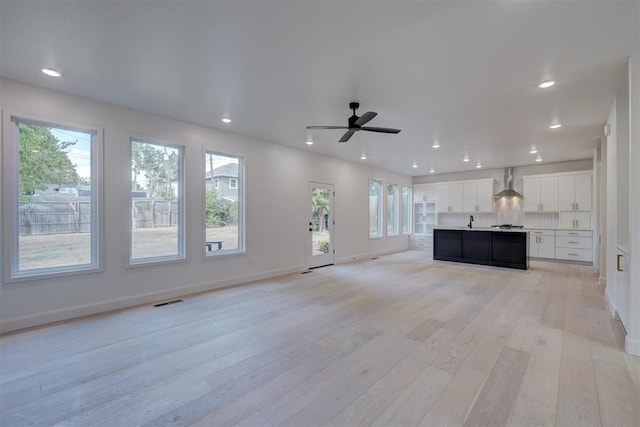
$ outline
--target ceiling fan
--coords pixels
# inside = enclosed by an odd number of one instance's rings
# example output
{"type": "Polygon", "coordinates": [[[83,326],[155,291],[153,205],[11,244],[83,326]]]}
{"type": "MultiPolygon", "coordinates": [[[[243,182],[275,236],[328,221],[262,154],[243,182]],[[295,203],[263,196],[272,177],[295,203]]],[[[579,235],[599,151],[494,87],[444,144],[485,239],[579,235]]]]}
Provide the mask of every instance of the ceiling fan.
{"type": "Polygon", "coordinates": [[[353,111],[353,115],[348,120],[348,126],[307,126],[306,129],[348,129],[339,140],[340,143],[347,142],[352,137],[354,133],[361,130],[375,132],[397,134],[402,130],[392,128],[376,127],[362,126],[377,116],[377,113],[369,111],[365,113],[360,117],[356,115],[356,111],[359,107],[359,102],[349,102],[349,108],[353,111]]]}

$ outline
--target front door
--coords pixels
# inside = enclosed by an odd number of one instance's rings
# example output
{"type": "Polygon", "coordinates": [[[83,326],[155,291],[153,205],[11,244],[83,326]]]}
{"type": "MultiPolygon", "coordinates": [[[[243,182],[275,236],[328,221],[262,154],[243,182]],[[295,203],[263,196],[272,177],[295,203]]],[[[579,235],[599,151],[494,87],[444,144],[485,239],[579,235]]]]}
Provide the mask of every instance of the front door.
{"type": "Polygon", "coordinates": [[[334,244],[332,232],[334,223],[333,218],[333,185],[329,184],[309,183],[309,195],[310,195],[308,228],[307,251],[308,268],[312,268],[334,264],[334,244]]]}

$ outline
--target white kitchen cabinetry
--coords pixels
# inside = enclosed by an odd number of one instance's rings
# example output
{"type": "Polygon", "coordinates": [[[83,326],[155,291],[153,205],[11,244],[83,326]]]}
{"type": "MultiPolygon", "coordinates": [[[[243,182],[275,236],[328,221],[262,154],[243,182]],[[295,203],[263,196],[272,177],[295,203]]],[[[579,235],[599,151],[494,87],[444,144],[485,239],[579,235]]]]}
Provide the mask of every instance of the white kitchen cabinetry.
{"type": "Polygon", "coordinates": [[[543,177],[530,176],[528,177],[523,177],[523,186],[524,208],[524,212],[557,212],[559,207],[558,202],[558,176],[543,177]]]}
{"type": "Polygon", "coordinates": [[[422,202],[414,202],[414,206],[413,215],[414,223],[413,234],[431,234],[436,221],[436,203],[433,201],[424,201],[422,202]]]}
{"type": "Polygon", "coordinates": [[[463,183],[444,183],[437,185],[437,212],[440,213],[459,212],[463,212],[463,183]]]}
{"type": "Polygon", "coordinates": [[[529,256],[537,258],[547,258],[551,259],[555,258],[556,241],[555,230],[530,230],[529,235],[529,256]]]}
{"type": "Polygon", "coordinates": [[[559,197],[559,211],[591,211],[592,207],[592,173],[576,173],[578,174],[560,175],[558,179],[559,197]]]}
{"type": "Polygon", "coordinates": [[[569,212],[559,212],[559,225],[561,229],[591,229],[591,212],[586,211],[571,211],[569,212]]]}
{"type": "Polygon", "coordinates": [[[593,262],[592,248],[593,240],[592,231],[580,231],[558,230],[556,232],[556,258],[559,259],[569,260],[585,262],[593,262]]]}
{"type": "Polygon", "coordinates": [[[484,180],[464,182],[463,185],[463,212],[493,212],[493,196],[495,192],[495,180],[490,179],[488,180],[484,180]]]}

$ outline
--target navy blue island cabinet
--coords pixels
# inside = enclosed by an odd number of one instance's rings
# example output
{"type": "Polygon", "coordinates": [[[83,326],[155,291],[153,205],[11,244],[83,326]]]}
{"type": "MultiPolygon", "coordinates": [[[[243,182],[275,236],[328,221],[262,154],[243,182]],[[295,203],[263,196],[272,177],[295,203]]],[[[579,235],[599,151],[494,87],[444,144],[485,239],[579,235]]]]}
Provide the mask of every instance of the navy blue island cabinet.
{"type": "Polygon", "coordinates": [[[433,248],[433,260],[440,260],[478,264],[527,270],[529,266],[529,246],[528,241],[529,233],[525,231],[517,231],[465,229],[434,229],[433,248]]]}

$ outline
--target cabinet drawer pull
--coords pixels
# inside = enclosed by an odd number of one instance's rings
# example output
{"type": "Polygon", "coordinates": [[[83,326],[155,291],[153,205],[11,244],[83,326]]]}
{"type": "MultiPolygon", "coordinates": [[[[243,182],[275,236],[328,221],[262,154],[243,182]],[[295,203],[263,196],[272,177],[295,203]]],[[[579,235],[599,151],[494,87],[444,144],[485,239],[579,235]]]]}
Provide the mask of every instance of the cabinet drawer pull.
{"type": "Polygon", "coordinates": [[[622,254],[617,254],[617,271],[618,271],[622,272],[623,270],[621,265],[621,261],[623,256],[622,254]]]}
{"type": "Polygon", "coordinates": [[[569,244],[579,244],[579,242],[572,241],[568,241],[569,244]]]}
{"type": "Polygon", "coordinates": [[[578,254],[574,253],[568,253],[568,255],[573,256],[580,256],[578,254]]]}
{"type": "Polygon", "coordinates": [[[578,235],[578,233],[574,232],[570,232],[567,234],[574,235],[578,235]]]}

